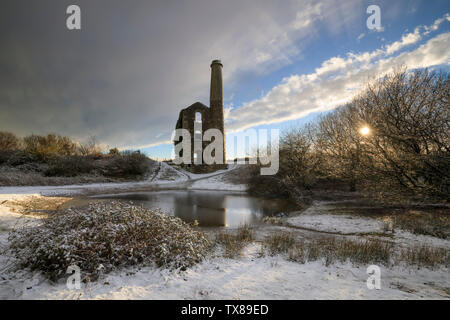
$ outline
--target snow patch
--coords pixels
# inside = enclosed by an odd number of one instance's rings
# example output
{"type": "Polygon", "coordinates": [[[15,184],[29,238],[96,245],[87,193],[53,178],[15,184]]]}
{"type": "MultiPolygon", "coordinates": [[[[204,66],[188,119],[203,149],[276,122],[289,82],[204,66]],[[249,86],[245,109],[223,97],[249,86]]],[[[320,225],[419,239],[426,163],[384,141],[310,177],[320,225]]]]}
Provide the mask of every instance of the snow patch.
{"type": "Polygon", "coordinates": [[[318,231],[333,232],[346,234],[351,233],[361,233],[382,232],[382,222],[375,219],[364,218],[347,215],[341,215],[323,214],[317,215],[301,214],[301,215],[293,217],[287,219],[288,224],[294,226],[317,230],[318,231]]]}
{"type": "Polygon", "coordinates": [[[303,212],[296,216],[288,218],[287,221],[288,225],[321,231],[346,234],[353,233],[364,233],[381,232],[383,226],[382,221],[376,219],[366,218],[358,216],[341,214],[330,214],[324,213],[330,209],[330,205],[332,206],[333,202],[328,202],[322,201],[320,202],[315,202],[303,212]]]}
{"type": "Polygon", "coordinates": [[[196,181],[187,189],[215,190],[232,191],[241,191],[243,192],[247,190],[246,185],[242,184],[233,184],[225,181],[223,175],[214,176],[209,178],[196,181]]]}

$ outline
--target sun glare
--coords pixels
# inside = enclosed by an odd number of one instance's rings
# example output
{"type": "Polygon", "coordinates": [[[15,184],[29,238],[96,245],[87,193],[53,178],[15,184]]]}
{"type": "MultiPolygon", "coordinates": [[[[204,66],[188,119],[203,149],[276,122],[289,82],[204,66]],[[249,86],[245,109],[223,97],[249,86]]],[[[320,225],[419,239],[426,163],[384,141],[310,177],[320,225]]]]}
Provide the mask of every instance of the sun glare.
{"type": "Polygon", "coordinates": [[[360,130],[360,133],[363,135],[368,135],[370,132],[370,128],[366,126],[364,128],[363,126],[360,130]]]}

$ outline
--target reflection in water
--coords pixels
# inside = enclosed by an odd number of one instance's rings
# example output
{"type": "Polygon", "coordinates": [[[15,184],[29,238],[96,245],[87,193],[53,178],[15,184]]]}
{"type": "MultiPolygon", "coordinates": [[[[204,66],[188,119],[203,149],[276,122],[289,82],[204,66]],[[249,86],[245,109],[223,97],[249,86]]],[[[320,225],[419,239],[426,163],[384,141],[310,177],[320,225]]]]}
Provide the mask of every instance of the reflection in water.
{"type": "Polygon", "coordinates": [[[160,208],[164,213],[176,216],[187,222],[193,222],[197,220],[200,226],[221,226],[236,227],[243,223],[251,224],[255,224],[265,215],[272,215],[283,211],[286,212],[293,208],[287,201],[281,200],[270,200],[259,198],[251,197],[245,194],[228,194],[223,192],[211,191],[186,191],[180,190],[172,191],[129,193],[95,196],[95,198],[128,200],[146,207],[152,209],[160,208]]]}

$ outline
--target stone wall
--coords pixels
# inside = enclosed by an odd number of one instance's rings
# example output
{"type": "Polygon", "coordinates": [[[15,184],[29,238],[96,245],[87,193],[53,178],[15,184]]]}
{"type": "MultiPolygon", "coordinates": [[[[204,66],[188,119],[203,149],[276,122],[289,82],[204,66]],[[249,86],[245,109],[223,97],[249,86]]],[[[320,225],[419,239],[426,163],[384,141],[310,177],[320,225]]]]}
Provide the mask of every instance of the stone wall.
{"type": "MultiPolygon", "coordinates": [[[[223,144],[223,165],[202,165],[203,168],[196,168],[201,172],[220,169],[226,166],[225,161],[226,157],[225,150],[225,131],[224,120],[223,99],[222,66],[220,60],[214,60],[211,65],[211,76],[210,99],[210,108],[199,102],[197,102],[186,108],[181,110],[179,116],[176,126],[176,129],[184,129],[188,130],[191,136],[191,165],[197,167],[203,153],[204,148],[211,142],[194,143],[196,139],[203,137],[204,132],[209,129],[219,129],[222,133],[224,139],[223,144]],[[196,121],[196,115],[197,113],[201,114],[201,122],[196,121]],[[196,134],[197,130],[201,135],[196,134]],[[199,145],[199,149],[195,147],[199,145]],[[195,158],[195,154],[199,155],[195,158]]],[[[178,143],[178,141],[174,141],[174,145],[178,143]]]]}

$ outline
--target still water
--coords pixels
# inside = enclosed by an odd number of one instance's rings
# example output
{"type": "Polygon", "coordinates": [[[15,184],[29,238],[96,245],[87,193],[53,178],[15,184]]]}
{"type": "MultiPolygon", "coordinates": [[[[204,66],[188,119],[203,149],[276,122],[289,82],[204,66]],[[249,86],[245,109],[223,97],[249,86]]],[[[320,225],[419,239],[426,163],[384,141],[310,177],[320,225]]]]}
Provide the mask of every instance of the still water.
{"type": "Polygon", "coordinates": [[[95,196],[95,198],[104,199],[117,199],[131,201],[136,204],[141,204],[145,207],[152,209],[160,208],[163,213],[176,216],[187,222],[198,221],[200,226],[206,227],[213,226],[237,227],[241,224],[256,224],[266,215],[270,216],[278,214],[282,212],[286,213],[294,209],[293,205],[286,200],[278,199],[266,199],[240,194],[215,191],[200,191],[173,190],[169,191],[125,193],[95,196]]]}

